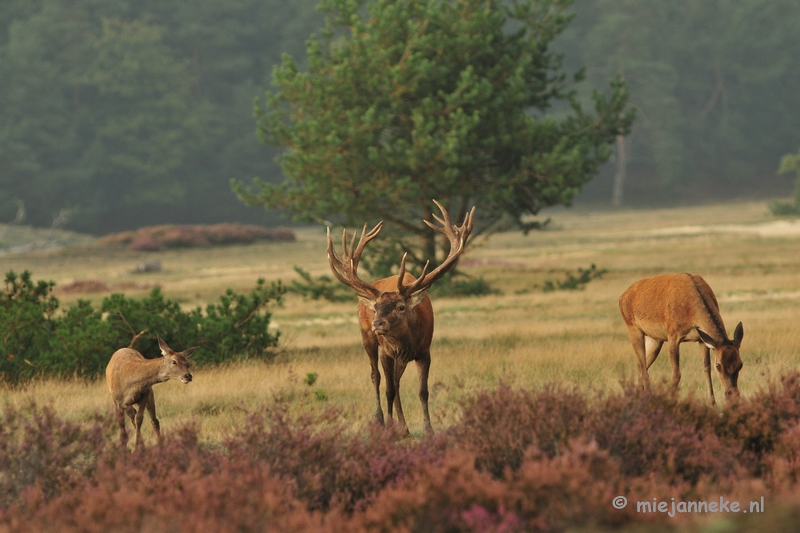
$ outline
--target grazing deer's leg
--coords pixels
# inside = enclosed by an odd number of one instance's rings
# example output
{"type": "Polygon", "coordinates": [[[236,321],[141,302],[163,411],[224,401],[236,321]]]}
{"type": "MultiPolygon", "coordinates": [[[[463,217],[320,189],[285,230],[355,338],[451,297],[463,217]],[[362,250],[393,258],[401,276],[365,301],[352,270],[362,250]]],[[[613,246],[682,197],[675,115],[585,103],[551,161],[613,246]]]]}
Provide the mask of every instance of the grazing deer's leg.
{"type": "Polygon", "coordinates": [[[645,335],[646,362],[646,367],[649,371],[649,369],[655,361],[660,353],[663,343],[663,341],[659,341],[645,335]]]}
{"type": "Polygon", "coordinates": [[[384,373],[386,384],[387,413],[390,420],[393,418],[393,408],[396,392],[396,388],[394,376],[394,359],[388,356],[384,353],[380,353],[380,360],[384,373]]]}
{"type": "Polygon", "coordinates": [[[146,404],[146,408],[157,436],[159,444],[163,442],[162,435],[160,429],[160,422],[156,416],[156,412],[154,396],[152,389],[151,389],[145,400],[146,404]]]}
{"type": "Polygon", "coordinates": [[[379,369],[379,346],[372,333],[369,333],[369,338],[364,334],[361,335],[364,340],[364,346],[370,361],[371,367],[371,377],[375,392],[375,416],[377,421],[383,426],[385,425],[384,417],[381,405],[380,388],[381,377],[379,369]]]}
{"type": "Polygon", "coordinates": [[[428,388],[428,378],[431,361],[430,354],[427,354],[416,361],[419,377],[419,397],[422,405],[424,420],[424,433],[428,435],[433,434],[433,431],[430,419],[428,404],[429,393],[428,388]]]}
{"type": "Polygon", "coordinates": [[[702,345],[704,350],[703,361],[704,372],[706,377],[708,391],[710,400],[710,404],[713,406],[716,404],[715,399],[712,380],[711,375],[711,371],[710,350],[708,346],[702,345]]]}
{"type": "Polygon", "coordinates": [[[680,345],[680,340],[676,338],[668,339],[668,347],[670,358],[673,374],[672,383],[673,391],[676,392],[681,378],[680,367],[680,355],[679,351],[680,345]]]}
{"type": "Polygon", "coordinates": [[[647,390],[650,388],[649,377],[647,371],[646,360],[645,337],[644,332],[635,326],[629,325],[628,327],[629,337],[637,358],[639,377],[639,383],[642,389],[647,390]]]}
{"type": "Polygon", "coordinates": [[[394,379],[395,384],[394,388],[395,390],[394,405],[396,409],[397,419],[404,431],[406,435],[410,434],[405,420],[401,403],[400,386],[400,381],[408,363],[395,358],[394,379]]]}
{"type": "Polygon", "coordinates": [[[122,407],[118,405],[115,405],[115,416],[120,429],[120,440],[122,447],[126,446],[128,441],[128,437],[125,426],[125,413],[122,407]]]}

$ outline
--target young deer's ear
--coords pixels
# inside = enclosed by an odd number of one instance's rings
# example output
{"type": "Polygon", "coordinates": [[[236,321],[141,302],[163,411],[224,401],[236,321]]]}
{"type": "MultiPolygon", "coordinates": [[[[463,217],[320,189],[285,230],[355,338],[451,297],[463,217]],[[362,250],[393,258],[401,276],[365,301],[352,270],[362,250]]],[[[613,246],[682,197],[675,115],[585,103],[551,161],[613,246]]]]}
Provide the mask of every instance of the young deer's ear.
{"type": "Polygon", "coordinates": [[[187,358],[189,358],[192,354],[194,352],[199,348],[197,347],[193,347],[183,351],[182,354],[187,358]]]}
{"type": "Polygon", "coordinates": [[[712,349],[716,349],[717,344],[715,340],[707,334],[701,330],[698,326],[694,326],[702,342],[707,346],[712,349]]]}
{"type": "Polygon", "coordinates": [[[743,339],[743,326],[741,322],[739,322],[736,327],[734,333],[733,343],[738,347],[740,347],[742,339],[743,339]]]}
{"type": "Polygon", "coordinates": [[[165,356],[171,353],[175,353],[173,351],[160,336],[157,336],[158,343],[163,356],[165,356]]]}

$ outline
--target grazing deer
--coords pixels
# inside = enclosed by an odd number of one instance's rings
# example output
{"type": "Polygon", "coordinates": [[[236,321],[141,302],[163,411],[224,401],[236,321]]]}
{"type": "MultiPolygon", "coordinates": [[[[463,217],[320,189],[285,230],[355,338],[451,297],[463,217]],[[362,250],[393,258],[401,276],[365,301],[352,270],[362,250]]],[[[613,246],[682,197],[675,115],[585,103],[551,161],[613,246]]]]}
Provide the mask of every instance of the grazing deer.
{"type": "Polygon", "coordinates": [[[716,405],[711,376],[710,348],[715,350],[715,366],[725,391],[726,399],[733,400],[739,398],[738,378],[742,365],[739,352],[743,334],[743,327],[740,321],[735,329],[733,340],[729,340],[720,314],[717,300],[711,288],[698,274],[665,274],[637,281],[622,294],[619,301],[620,310],[628,328],[629,336],[637,357],[640,385],[645,389],[649,388],[649,379],[647,371],[656,359],[664,342],[667,342],[673,373],[672,385],[677,390],[680,379],[679,344],[683,342],[699,342],[704,345],[704,367],[710,403],[716,405]]]}
{"type": "Polygon", "coordinates": [[[106,370],[106,381],[116,408],[116,418],[120,428],[120,439],[123,446],[127,444],[128,438],[125,426],[125,413],[129,416],[135,426],[135,449],[143,445],[140,432],[145,410],[148,412],[160,444],[162,440],[159,421],[156,416],[154,395],[152,385],[174,379],[178,379],[186,384],[192,381],[188,359],[197,348],[190,348],[182,352],[175,352],[158,336],[158,341],[163,357],[152,359],[145,359],[141,353],[131,347],[119,349],[112,356],[106,370]],[[138,405],[138,412],[132,405],[138,405]]]}
{"type": "Polygon", "coordinates": [[[406,271],[406,253],[402,257],[399,274],[369,284],[358,277],[357,270],[364,246],[377,236],[383,226],[381,221],[370,231],[364,226],[356,248],[354,233],[348,250],[347,243],[347,230],[343,231],[341,256],[335,252],[329,228],[327,254],[331,269],[336,278],[353,289],[359,298],[358,314],[363,344],[371,363],[376,402],[376,418],[383,426],[384,418],[381,406],[379,359],[386,379],[387,412],[391,421],[394,406],[398,420],[407,435],[408,430],[402,409],[399,390],[400,380],[409,362],[415,361],[419,376],[419,397],[422,404],[425,434],[432,434],[428,403],[428,377],[430,365],[430,348],[434,327],[434,315],[428,292],[430,286],[452,268],[461,254],[473,228],[475,207],[466,215],[461,226],[452,225],[447,211],[434,199],[444,218],[432,215],[441,227],[424,220],[429,227],[446,236],[450,243],[449,255],[438,267],[428,273],[429,261],[423,268],[421,275],[416,279],[406,271]]]}

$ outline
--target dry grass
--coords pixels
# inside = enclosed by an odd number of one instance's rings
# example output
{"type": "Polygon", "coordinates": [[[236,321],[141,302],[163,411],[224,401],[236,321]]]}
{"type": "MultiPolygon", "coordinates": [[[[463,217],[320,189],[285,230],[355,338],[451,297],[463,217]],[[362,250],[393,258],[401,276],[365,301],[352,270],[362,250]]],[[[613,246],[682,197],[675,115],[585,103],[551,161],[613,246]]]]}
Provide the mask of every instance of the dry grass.
{"type": "MultiPolygon", "coordinates": [[[[634,377],[635,359],[616,303],[619,296],[634,280],[659,273],[689,271],[701,274],[715,290],[728,329],[742,320],[745,331],[740,387],[744,396],[760,388],[768,378],[800,365],[800,224],[771,219],[764,201],[651,211],[592,212],[563,210],[552,211],[553,229],[525,237],[515,232],[498,234],[469,253],[467,273],[481,275],[505,294],[477,299],[435,298],[436,321],[431,378],[433,427],[447,427],[458,417],[460,400],[479,389],[493,387],[500,381],[523,387],[537,387],[546,382],[564,380],[607,391],[634,377]],[[536,285],[593,263],[609,272],[582,291],[541,292],[536,285]]],[[[281,353],[273,364],[250,362],[228,367],[197,370],[191,386],[168,382],[155,388],[161,422],[167,431],[189,418],[201,421],[205,438],[216,441],[243,420],[243,410],[255,408],[277,394],[286,395],[308,410],[322,401],[339,405],[356,428],[369,422],[374,402],[367,361],[360,343],[354,305],[306,301],[290,295],[283,307],[275,310],[274,323],[281,331],[281,353]],[[303,383],[307,373],[319,374],[313,387],[303,383]]],[[[297,231],[298,242],[140,253],[87,246],[3,256],[4,270],[32,270],[36,279],[52,279],[63,285],[78,279],[97,279],[112,287],[160,285],[166,295],[190,307],[212,301],[228,287],[247,291],[258,278],[292,280],[296,264],[315,275],[327,273],[323,230],[316,228],[297,231]],[[127,273],[138,261],[161,259],[164,272],[136,275],[127,273]]],[[[33,396],[54,404],[60,413],[80,420],[96,410],[110,411],[110,401],[103,382],[43,381],[15,390],[0,390],[2,401],[18,404],[33,396]]],[[[699,346],[683,345],[681,392],[704,396],[699,346]]],[[[416,396],[416,370],[409,366],[401,393],[411,432],[421,432],[421,414],[416,396]]],[[[650,372],[654,381],[669,379],[668,359],[663,353],[650,372]]],[[[58,296],[65,306],[79,298],[100,301],[104,293],[70,294],[58,296]]],[[[134,288],[125,292],[132,297],[148,291],[134,288]]]]}

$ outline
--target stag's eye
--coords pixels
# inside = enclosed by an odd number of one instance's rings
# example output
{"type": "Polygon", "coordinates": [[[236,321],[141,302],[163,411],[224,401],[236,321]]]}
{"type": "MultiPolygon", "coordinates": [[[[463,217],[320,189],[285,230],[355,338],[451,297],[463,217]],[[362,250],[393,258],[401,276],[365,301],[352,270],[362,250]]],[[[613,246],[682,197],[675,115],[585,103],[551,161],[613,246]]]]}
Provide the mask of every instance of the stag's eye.
{"type": "Polygon", "coordinates": [[[399,305],[397,308],[398,311],[400,312],[404,312],[406,308],[405,305],[399,305]]]}

